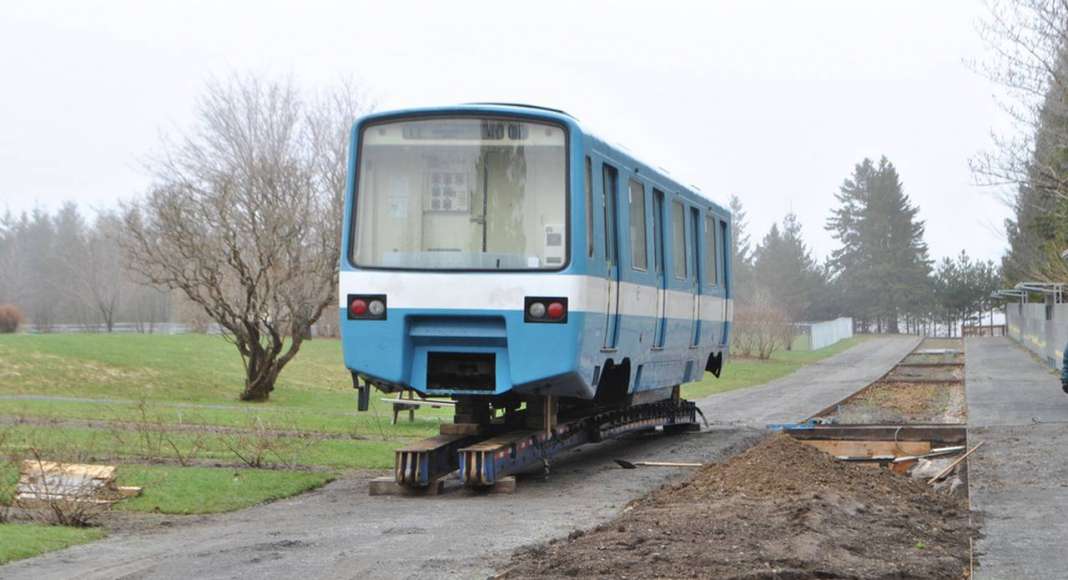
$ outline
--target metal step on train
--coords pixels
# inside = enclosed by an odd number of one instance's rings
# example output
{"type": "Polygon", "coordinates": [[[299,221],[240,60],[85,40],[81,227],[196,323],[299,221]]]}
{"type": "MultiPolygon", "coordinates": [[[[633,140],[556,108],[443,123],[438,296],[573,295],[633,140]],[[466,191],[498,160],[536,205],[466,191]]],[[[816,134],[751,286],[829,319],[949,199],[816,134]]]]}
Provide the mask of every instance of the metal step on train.
{"type": "MultiPolygon", "coordinates": [[[[669,399],[664,401],[602,412],[557,423],[547,420],[541,429],[516,429],[497,434],[487,433],[492,428],[477,428],[477,433],[461,432],[434,436],[396,450],[395,465],[396,484],[410,488],[424,488],[457,470],[464,485],[476,488],[486,488],[511,475],[533,470],[540,466],[547,470],[551,459],[563,452],[589,442],[595,442],[633,432],[661,427],[670,431],[699,429],[696,405],[690,401],[669,399]]],[[[556,413],[546,413],[545,417],[552,417],[556,413]]]]}

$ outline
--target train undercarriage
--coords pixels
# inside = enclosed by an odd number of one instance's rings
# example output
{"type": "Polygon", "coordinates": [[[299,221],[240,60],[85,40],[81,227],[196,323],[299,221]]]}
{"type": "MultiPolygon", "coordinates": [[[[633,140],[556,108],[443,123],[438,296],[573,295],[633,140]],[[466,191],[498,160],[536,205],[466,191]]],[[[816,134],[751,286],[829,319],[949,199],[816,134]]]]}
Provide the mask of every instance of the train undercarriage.
{"type": "MultiPolygon", "coordinates": [[[[630,397],[609,403],[558,398],[553,396],[522,400],[517,397],[457,397],[453,422],[441,426],[440,434],[396,449],[394,473],[396,483],[406,488],[427,488],[443,478],[457,472],[465,487],[490,488],[507,476],[541,469],[547,473],[551,461],[561,453],[587,443],[597,442],[630,433],[660,428],[668,432],[699,430],[698,416],[700,412],[696,404],[679,398],[679,386],[667,389],[666,397],[654,402],[643,403],[630,397]]],[[[362,399],[371,388],[357,383],[362,399]]]]}

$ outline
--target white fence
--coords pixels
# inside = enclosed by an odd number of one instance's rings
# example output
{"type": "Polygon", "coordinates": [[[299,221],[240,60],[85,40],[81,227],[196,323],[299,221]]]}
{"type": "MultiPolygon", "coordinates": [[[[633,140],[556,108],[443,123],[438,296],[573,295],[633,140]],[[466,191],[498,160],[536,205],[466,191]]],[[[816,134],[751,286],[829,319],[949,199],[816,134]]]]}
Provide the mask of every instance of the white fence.
{"type": "Polygon", "coordinates": [[[839,318],[834,320],[821,322],[805,322],[796,324],[797,334],[791,348],[795,350],[816,350],[826,347],[853,336],[853,318],[839,318]]]}
{"type": "Polygon", "coordinates": [[[1006,305],[1006,318],[1009,336],[1031,351],[1053,368],[1060,369],[1062,364],[1064,349],[1068,340],[1068,304],[1057,304],[1050,302],[1045,304],[1039,303],[1010,303],[1006,305]]]}

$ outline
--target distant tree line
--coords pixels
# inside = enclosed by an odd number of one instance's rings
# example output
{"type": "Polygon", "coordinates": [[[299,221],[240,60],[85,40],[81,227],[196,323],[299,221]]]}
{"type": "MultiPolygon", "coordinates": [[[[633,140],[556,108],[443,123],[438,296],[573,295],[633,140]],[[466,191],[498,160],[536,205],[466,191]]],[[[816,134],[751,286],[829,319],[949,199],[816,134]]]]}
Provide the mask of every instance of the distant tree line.
{"type": "Polygon", "coordinates": [[[797,321],[822,321],[844,316],[853,318],[857,332],[936,334],[955,335],[963,322],[978,319],[994,307],[990,294],[1000,286],[1000,274],[993,262],[972,260],[964,250],[954,259],[946,258],[934,266],[923,238],[925,224],[917,218],[918,210],[903,190],[900,176],[891,162],[884,157],[876,163],[867,158],[855,166],[852,175],[843,182],[825,226],[840,244],[821,265],[804,242],[800,225],[795,214],[787,213],[780,224],[773,224],[759,244],[751,248],[746,211],[737,197],[731,199],[734,221],[734,263],[738,336],[744,341],[754,340],[745,334],[745,326],[770,319],[797,321]]]}
{"type": "Polygon", "coordinates": [[[0,218],[0,304],[19,309],[34,330],[45,332],[56,330],[60,325],[72,325],[81,330],[112,331],[117,323],[131,323],[141,332],[152,332],[160,322],[173,320],[174,305],[169,293],[139,282],[136,276],[123,265],[123,254],[117,240],[122,226],[117,214],[102,211],[94,217],[85,216],[74,202],[68,202],[52,213],[39,209],[17,215],[7,212],[0,218]]]}

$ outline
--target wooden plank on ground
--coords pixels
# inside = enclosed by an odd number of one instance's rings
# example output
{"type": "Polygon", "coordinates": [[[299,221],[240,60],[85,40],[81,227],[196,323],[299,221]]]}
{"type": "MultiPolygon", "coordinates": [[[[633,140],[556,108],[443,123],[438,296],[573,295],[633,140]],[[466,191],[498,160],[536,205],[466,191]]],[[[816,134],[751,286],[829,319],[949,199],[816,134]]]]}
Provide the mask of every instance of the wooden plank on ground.
{"type": "Polygon", "coordinates": [[[930,441],[874,441],[852,440],[819,440],[810,439],[798,441],[814,447],[834,456],[862,457],[920,455],[930,452],[932,447],[930,441]]]}

